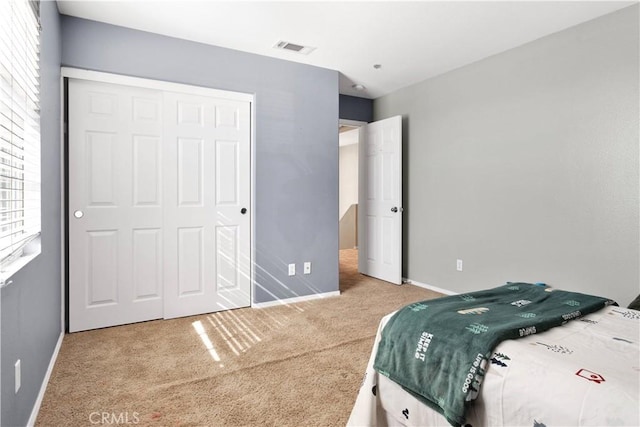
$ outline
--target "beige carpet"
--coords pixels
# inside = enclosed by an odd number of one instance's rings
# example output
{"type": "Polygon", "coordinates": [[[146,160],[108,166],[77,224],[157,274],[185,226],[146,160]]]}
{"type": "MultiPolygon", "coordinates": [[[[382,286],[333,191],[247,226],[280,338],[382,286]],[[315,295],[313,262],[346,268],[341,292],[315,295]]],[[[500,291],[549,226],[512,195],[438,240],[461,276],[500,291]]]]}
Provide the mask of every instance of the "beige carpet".
{"type": "Polygon", "coordinates": [[[437,297],[437,293],[409,285],[398,286],[357,274],[357,251],[345,250],[340,255],[340,296],[262,309],[243,309],[171,320],[154,321],[65,335],[37,420],[36,426],[67,426],[131,424],[160,426],[345,426],[363,376],[380,317],[410,302],[437,297]]]}

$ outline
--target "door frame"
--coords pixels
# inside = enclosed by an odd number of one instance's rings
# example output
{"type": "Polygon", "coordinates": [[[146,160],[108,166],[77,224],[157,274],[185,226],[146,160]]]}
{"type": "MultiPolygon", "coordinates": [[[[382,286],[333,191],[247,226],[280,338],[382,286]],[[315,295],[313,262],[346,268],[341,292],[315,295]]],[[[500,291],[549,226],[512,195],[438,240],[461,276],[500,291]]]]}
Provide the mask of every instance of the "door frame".
{"type": "Polygon", "coordinates": [[[206,87],[124,75],[69,67],[61,67],[60,79],[61,83],[61,113],[60,123],[62,148],[61,153],[61,236],[62,248],[61,271],[62,278],[61,321],[64,332],[68,332],[69,319],[68,314],[69,282],[69,248],[68,215],[69,211],[68,200],[68,175],[69,171],[68,156],[68,131],[67,127],[68,111],[68,99],[67,83],[68,79],[75,79],[152,89],[241,101],[250,102],[250,164],[249,169],[250,201],[251,217],[249,234],[250,242],[250,266],[249,270],[250,278],[250,308],[254,305],[253,299],[255,283],[255,246],[254,242],[255,220],[255,131],[255,94],[230,91],[206,87]]]}
{"type": "MultiPolygon", "coordinates": [[[[338,128],[342,125],[357,128],[359,133],[358,138],[358,162],[360,162],[361,153],[360,152],[365,134],[365,127],[369,122],[347,119],[339,119],[338,124],[338,128]]],[[[358,253],[360,253],[360,247],[361,241],[360,234],[361,230],[360,223],[360,209],[358,209],[358,214],[356,219],[358,234],[357,238],[358,240],[358,253]]],[[[358,185],[358,195],[362,190],[362,184],[359,178],[358,185]]],[[[339,204],[339,199],[340,181],[338,176],[338,206],[339,204]]],[[[338,227],[337,235],[338,243],[340,238],[340,227],[338,227]]],[[[339,222],[339,211],[337,214],[337,219],[339,222]]],[[[338,246],[338,257],[340,251],[339,244],[338,246]]],[[[338,145],[338,151],[340,148],[338,145]]],[[[340,174],[338,170],[338,175],[340,174]]],[[[338,139],[339,141],[339,134],[338,139]]]]}
{"type": "MultiPolygon", "coordinates": [[[[363,151],[363,144],[366,140],[366,128],[371,122],[343,119],[339,119],[339,126],[343,125],[355,127],[359,129],[358,148],[358,160],[359,168],[362,168],[363,151]]],[[[358,239],[358,248],[360,256],[360,249],[366,240],[361,236],[364,227],[360,226],[365,222],[362,218],[364,210],[359,206],[357,219],[358,239]]],[[[403,243],[401,243],[399,248],[400,254],[400,281],[399,285],[403,283],[402,270],[404,260],[403,243]]],[[[358,177],[358,186],[359,200],[366,187],[366,182],[363,181],[359,170],[358,177]]],[[[403,209],[403,195],[404,189],[400,194],[400,205],[398,207],[402,216],[403,209]]],[[[403,237],[404,222],[401,216],[401,238],[403,237]]],[[[362,275],[361,259],[359,255],[358,270],[362,275]]],[[[401,135],[401,154],[404,147],[403,143],[404,135],[401,135]]],[[[403,172],[400,173],[401,186],[404,182],[403,177],[403,172]]],[[[401,165],[405,162],[401,159],[401,165]]],[[[338,240],[339,238],[339,228],[338,230],[338,240]]],[[[402,131],[402,123],[401,125],[401,133],[402,131]]]]}

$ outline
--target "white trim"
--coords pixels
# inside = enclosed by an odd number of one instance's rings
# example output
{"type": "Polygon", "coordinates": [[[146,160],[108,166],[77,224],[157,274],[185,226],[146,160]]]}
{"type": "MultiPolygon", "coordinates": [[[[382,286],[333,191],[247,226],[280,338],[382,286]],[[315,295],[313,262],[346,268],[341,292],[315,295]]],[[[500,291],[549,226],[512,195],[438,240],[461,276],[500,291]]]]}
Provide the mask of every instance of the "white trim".
{"type": "MultiPolygon", "coordinates": [[[[0,396],[0,427],[2,424],[2,396],[0,396]]],[[[2,353],[2,337],[0,337],[0,356],[2,353]]],[[[0,308],[2,308],[2,291],[0,291],[0,308]]],[[[0,384],[2,384],[2,369],[0,369],[0,384]]],[[[0,332],[2,329],[2,316],[0,316],[0,332]]]]}
{"type": "Polygon", "coordinates": [[[313,294],[305,296],[294,297],[290,298],[282,299],[260,303],[254,303],[251,308],[258,308],[258,309],[282,305],[287,305],[307,301],[318,299],[321,299],[338,296],[340,295],[340,291],[332,291],[334,292],[329,292],[317,294],[313,294]]]}
{"type": "Polygon", "coordinates": [[[412,280],[413,279],[403,278],[403,283],[411,284],[412,285],[430,290],[447,295],[457,295],[458,293],[453,291],[441,288],[427,284],[412,280]]]}
{"type": "Polygon", "coordinates": [[[361,121],[346,119],[339,119],[339,125],[351,126],[356,127],[360,127],[368,124],[369,123],[365,121],[361,121]]]}
{"type": "Polygon", "coordinates": [[[60,314],[61,326],[61,330],[63,334],[66,329],[66,266],[67,256],[66,252],[67,232],[65,225],[66,220],[67,204],[65,203],[66,191],[65,183],[67,171],[65,167],[66,142],[65,115],[66,102],[65,91],[65,77],[61,71],[60,80],[60,172],[60,183],[61,229],[61,281],[61,310],[60,314]]]}
{"type": "Polygon", "coordinates": [[[28,264],[41,253],[41,241],[38,233],[37,242],[31,247],[35,249],[32,253],[26,254],[21,254],[18,252],[14,255],[20,255],[0,270],[0,288],[7,287],[13,283],[12,277],[20,270],[28,264]]]}
{"type": "Polygon", "coordinates": [[[61,73],[62,77],[99,82],[123,85],[129,86],[188,94],[206,96],[210,96],[223,99],[252,102],[254,98],[253,94],[229,91],[187,84],[176,83],[159,80],[122,75],[67,67],[61,67],[61,73]]]}
{"type": "Polygon", "coordinates": [[[256,276],[256,257],[257,251],[255,243],[255,211],[256,201],[254,188],[257,188],[256,183],[256,128],[256,104],[255,100],[256,96],[254,96],[250,106],[251,121],[250,162],[250,169],[251,173],[250,180],[250,204],[249,208],[250,220],[250,237],[251,241],[250,250],[250,294],[249,307],[252,307],[254,302],[253,299],[256,294],[255,290],[257,285],[254,279],[256,276]]]}
{"type": "Polygon", "coordinates": [[[47,369],[38,395],[33,407],[30,417],[27,423],[28,427],[34,426],[46,391],[47,386],[60,350],[64,336],[64,332],[65,331],[61,332],[47,369]]]}

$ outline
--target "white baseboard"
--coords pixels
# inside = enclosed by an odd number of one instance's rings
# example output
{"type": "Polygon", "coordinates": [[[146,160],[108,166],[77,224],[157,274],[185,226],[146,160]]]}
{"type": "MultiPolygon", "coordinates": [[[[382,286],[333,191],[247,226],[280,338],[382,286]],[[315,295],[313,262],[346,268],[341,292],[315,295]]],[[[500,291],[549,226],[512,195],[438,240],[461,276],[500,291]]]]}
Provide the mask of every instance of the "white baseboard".
{"type": "Polygon", "coordinates": [[[323,293],[317,294],[313,294],[304,296],[294,297],[266,302],[252,304],[252,308],[264,308],[281,305],[286,305],[300,302],[326,298],[331,297],[339,296],[341,291],[334,291],[332,292],[323,293]]]}
{"type": "Polygon", "coordinates": [[[441,288],[427,284],[412,280],[412,279],[405,278],[402,280],[406,283],[423,288],[447,295],[455,295],[459,293],[453,291],[441,288]]]}
{"type": "Polygon", "coordinates": [[[46,391],[47,386],[55,364],[59,351],[61,347],[64,336],[64,330],[60,335],[53,353],[47,370],[40,389],[39,393],[35,402],[32,410],[31,415],[27,423],[27,427],[31,427],[35,425],[36,419],[46,391]]]}

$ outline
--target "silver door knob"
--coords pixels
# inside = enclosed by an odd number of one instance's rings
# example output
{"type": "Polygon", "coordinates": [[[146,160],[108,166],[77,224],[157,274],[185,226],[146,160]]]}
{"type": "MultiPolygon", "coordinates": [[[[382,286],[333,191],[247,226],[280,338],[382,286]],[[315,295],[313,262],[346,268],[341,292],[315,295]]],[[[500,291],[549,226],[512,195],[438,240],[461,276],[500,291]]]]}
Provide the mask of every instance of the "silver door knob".
{"type": "Polygon", "coordinates": [[[78,218],[82,218],[84,214],[83,211],[79,210],[75,210],[77,211],[74,211],[74,217],[80,219],[78,218]]]}
{"type": "Polygon", "coordinates": [[[395,213],[398,212],[398,208],[396,207],[392,207],[391,210],[391,212],[395,213]]]}

